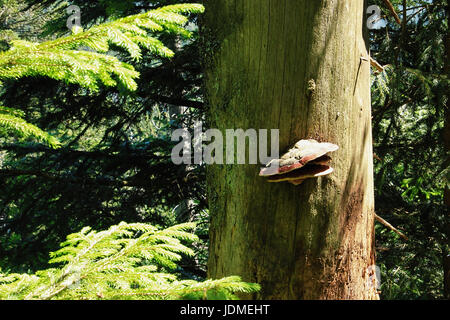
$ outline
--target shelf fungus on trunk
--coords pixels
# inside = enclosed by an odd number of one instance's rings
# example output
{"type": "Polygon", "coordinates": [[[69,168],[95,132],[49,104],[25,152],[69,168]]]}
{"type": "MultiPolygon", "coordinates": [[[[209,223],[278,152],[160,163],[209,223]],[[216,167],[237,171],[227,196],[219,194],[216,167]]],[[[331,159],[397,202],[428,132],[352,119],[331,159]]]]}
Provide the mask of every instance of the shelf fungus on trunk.
{"type": "Polygon", "coordinates": [[[259,175],[266,177],[268,182],[281,182],[285,181],[295,185],[299,185],[306,179],[327,175],[333,172],[333,168],[328,165],[331,160],[327,153],[338,150],[338,146],[334,144],[325,142],[320,143],[312,139],[300,140],[285,154],[279,159],[275,159],[271,161],[260,171],[259,175]]]}

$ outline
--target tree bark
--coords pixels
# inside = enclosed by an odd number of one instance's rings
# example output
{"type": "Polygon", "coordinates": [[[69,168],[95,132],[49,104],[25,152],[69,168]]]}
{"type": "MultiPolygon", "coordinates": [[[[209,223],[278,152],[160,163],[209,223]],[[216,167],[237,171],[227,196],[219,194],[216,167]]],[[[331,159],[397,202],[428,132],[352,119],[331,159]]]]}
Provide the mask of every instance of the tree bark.
{"type": "Polygon", "coordinates": [[[237,274],[245,280],[261,284],[262,292],[245,298],[266,299],[378,299],[375,287],[368,284],[371,276],[367,269],[374,264],[374,210],[369,57],[365,35],[366,25],[365,5],[363,0],[342,1],[332,0],[215,0],[207,1],[203,33],[205,40],[206,86],[209,127],[220,129],[225,134],[225,129],[280,129],[280,152],[286,151],[301,139],[310,138],[339,145],[340,149],[332,154],[334,174],[316,179],[309,179],[299,186],[283,183],[268,183],[258,175],[259,165],[212,165],[206,168],[211,219],[210,239],[209,276],[215,278],[237,274]],[[316,88],[311,90],[312,79],[316,88]]]}

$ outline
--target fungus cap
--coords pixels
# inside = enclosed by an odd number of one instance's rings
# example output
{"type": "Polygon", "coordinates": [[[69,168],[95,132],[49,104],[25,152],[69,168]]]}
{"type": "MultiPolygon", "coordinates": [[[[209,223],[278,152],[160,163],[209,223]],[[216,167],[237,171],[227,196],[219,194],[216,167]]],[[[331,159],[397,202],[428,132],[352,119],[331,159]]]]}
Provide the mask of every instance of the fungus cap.
{"type": "Polygon", "coordinates": [[[286,153],[279,159],[275,159],[268,163],[267,166],[261,169],[259,175],[262,176],[271,176],[283,174],[302,168],[307,164],[317,159],[321,161],[324,165],[332,159],[325,155],[329,152],[332,152],[338,150],[338,146],[334,144],[325,142],[320,143],[312,139],[308,140],[301,140],[296,143],[295,146],[286,153]]]}
{"type": "Polygon", "coordinates": [[[285,174],[272,176],[267,179],[268,182],[281,182],[286,181],[290,182],[294,184],[298,184],[302,183],[305,179],[317,177],[327,175],[333,172],[334,170],[333,168],[327,165],[314,164],[310,164],[302,168],[285,174]]]}

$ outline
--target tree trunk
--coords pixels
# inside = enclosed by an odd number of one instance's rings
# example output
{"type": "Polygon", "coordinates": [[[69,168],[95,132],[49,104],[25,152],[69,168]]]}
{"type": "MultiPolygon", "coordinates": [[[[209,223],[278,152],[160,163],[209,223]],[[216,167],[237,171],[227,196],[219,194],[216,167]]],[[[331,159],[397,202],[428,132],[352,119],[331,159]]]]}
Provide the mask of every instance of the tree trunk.
{"type": "Polygon", "coordinates": [[[285,151],[299,140],[309,138],[337,144],[341,149],[331,154],[335,171],[329,176],[307,180],[299,186],[283,183],[268,183],[258,175],[259,165],[212,165],[207,167],[207,178],[211,218],[209,276],[215,278],[237,274],[245,280],[261,284],[262,292],[247,298],[264,299],[377,299],[376,287],[368,284],[371,276],[370,266],[374,265],[374,210],[369,57],[365,36],[366,20],[364,0],[341,1],[333,0],[207,0],[203,34],[205,39],[206,87],[209,114],[208,125],[225,133],[225,129],[280,129],[280,152],[285,151]]]}

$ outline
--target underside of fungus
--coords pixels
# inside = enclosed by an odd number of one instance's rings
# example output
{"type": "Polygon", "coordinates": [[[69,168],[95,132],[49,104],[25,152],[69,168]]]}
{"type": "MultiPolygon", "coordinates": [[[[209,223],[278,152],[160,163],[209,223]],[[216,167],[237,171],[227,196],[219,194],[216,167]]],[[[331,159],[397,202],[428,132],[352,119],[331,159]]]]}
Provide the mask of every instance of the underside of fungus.
{"type": "Polygon", "coordinates": [[[301,184],[305,179],[314,178],[332,173],[335,170],[328,165],[331,160],[327,153],[339,150],[337,145],[325,142],[320,143],[312,139],[298,141],[293,148],[292,148],[279,159],[275,159],[270,162],[260,171],[259,175],[266,177],[268,182],[281,182],[285,181],[295,185],[301,184]]]}

